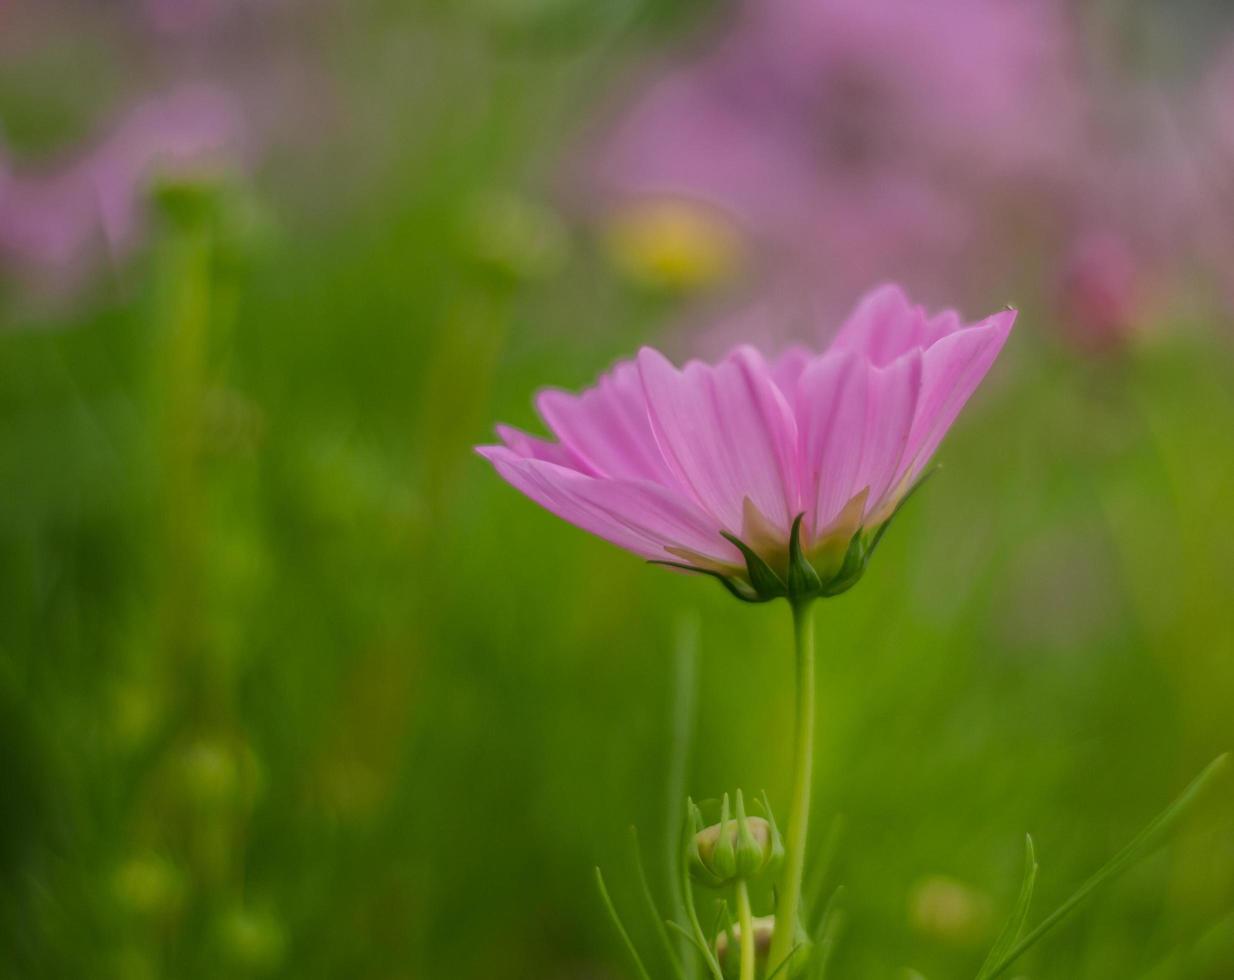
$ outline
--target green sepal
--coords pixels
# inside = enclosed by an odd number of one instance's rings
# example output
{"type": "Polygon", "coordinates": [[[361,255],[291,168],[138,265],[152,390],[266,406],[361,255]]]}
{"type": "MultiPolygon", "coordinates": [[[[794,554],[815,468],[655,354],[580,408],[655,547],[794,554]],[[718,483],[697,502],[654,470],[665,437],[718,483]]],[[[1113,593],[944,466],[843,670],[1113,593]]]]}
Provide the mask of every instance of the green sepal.
{"type": "Polygon", "coordinates": [[[720,832],[711,859],[711,867],[716,877],[723,881],[727,881],[735,877],[737,870],[737,858],[733,840],[728,831],[730,819],[730,806],[729,797],[726,792],[722,799],[719,824],[720,832]]]}
{"type": "Polygon", "coordinates": [[[788,595],[788,588],[774,570],[752,549],[737,537],[726,531],[720,531],[722,536],[740,550],[746,562],[748,578],[756,593],[763,599],[771,599],[788,595]]]}
{"type": "Polygon", "coordinates": [[[817,595],[822,587],[822,582],[817,572],[803,554],[800,541],[801,525],[805,515],[801,512],[794,520],[791,531],[789,550],[788,579],[788,593],[791,598],[805,598],[817,595]]]}
{"type": "Polygon", "coordinates": [[[737,826],[736,859],[737,875],[741,878],[751,878],[763,869],[767,855],[751,833],[744,804],[742,792],[739,788],[736,792],[736,818],[737,826]]]}
{"type": "Polygon", "coordinates": [[[867,546],[860,528],[851,539],[840,569],[830,582],[820,591],[824,597],[834,597],[852,588],[861,578],[867,565],[870,552],[867,546]]]}
{"type": "Polygon", "coordinates": [[[692,799],[687,798],[687,818],[683,843],[684,861],[690,876],[698,883],[707,887],[718,887],[723,883],[702,858],[698,844],[698,835],[704,828],[703,818],[699,807],[692,799]]]}
{"type": "Polygon", "coordinates": [[[751,603],[759,603],[770,601],[770,597],[765,598],[760,596],[739,580],[733,579],[717,571],[687,564],[687,563],[650,559],[648,563],[706,575],[717,579],[731,595],[744,602],[751,603]]]}
{"type": "Polygon", "coordinates": [[[937,464],[920,476],[900,500],[889,516],[877,529],[871,539],[866,556],[867,560],[874,552],[889,526],[905,505],[913,496],[921,486],[940,469],[941,465],[937,464]]]}
{"type": "Polygon", "coordinates": [[[771,841],[770,852],[767,859],[766,870],[772,872],[777,871],[783,861],[785,854],[785,847],[765,790],[761,794],[761,804],[770,827],[771,841]]]}
{"type": "Polygon", "coordinates": [[[651,559],[649,563],[709,576],[718,580],[730,594],[741,601],[749,603],[763,603],[779,598],[787,598],[794,603],[821,597],[835,597],[851,589],[862,577],[872,556],[892,522],[907,502],[940,467],[935,466],[920,476],[899,501],[889,516],[869,534],[861,527],[852,536],[839,570],[827,581],[823,581],[805,554],[801,544],[801,527],[805,514],[796,515],[791,529],[786,581],[753,549],[738,537],[726,531],[719,533],[740,551],[746,563],[746,580],[723,572],[682,562],[651,559]]]}

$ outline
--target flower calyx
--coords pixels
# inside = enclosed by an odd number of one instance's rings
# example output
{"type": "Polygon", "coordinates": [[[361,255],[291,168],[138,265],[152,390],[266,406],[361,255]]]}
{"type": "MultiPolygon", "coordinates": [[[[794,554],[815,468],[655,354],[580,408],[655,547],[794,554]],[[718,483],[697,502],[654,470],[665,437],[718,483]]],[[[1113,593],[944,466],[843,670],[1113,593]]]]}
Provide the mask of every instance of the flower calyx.
{"type": "Polygon", "coordinates": [[[842,594],[858,582],[863,574],[879,534],[868,536],[859,527],[852,535],[838,565],[835,561],[825,562],[807,557],[801,545],[801,525],[805,514],[799,514],[793,522],[786,565],[783,571],[777,571],[754,549],[737,537],[726,532],[724,536],[741,552],[746,564],[745,576],[718,576],[732,595],[746,602],[759,603],[781,598],[797,603],[842,594]]]}
{"type": "Polygon", "coordinates": [[[774,873],[783,861],[784,845],[764,793],[761,802],[767,818],[747,815],[742,792],[737,790],[735,796],[735,817],[730,819],[730,798],[726,793],[721,803],[719,823],[704,827],[701,810],[691,800],[688,804],[688,823],[687,858],[691,876],[695,883],[712,888],[722,888],[740,881],[749,881],[762,875],[774,873]]]}
{"type": "Polygon", "coordinates": [[[715,577],[735,597],[745,602],[761,603],[783,598],[794,604],[807,603],[815,599],[838,596],[857,584],[886,531],[903,506],[936,470],[937,465],[915,481],[890,511],[867,528],[860,520],[867,499],[864,491],[852,499],[821,542],[816,544],[808,555],[802,544],[802,525],[805,513],[798,514],[792,523],[787,553],[768,557],[746,541],[726,531],[719,532],[740,551],[746,566],[743,574],[735,568],[725,570],[682,562],[660,561],[651,562],[715,577]]]}

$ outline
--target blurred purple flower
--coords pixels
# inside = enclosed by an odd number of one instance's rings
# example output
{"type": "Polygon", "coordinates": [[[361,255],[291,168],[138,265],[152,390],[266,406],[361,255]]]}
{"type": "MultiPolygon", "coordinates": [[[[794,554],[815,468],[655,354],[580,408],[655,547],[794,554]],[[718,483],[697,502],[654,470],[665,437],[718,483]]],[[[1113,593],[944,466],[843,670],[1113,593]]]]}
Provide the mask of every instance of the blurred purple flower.
{"type": "Polygon", "coordinates": [[[217,87],[201,84],[186,87],[136,104],[100,142],[77,159],[60,166],[22,172],[7,168],[0,175],[0,257],[61,292],[79,286],[105,254],[118,259],[129,253],[140,240],[145,220],[144,196],[155,179],[211,176],[240,164],[245,156],[245,125],[237,101],[217,87]]]}
{"type": "Polygon", "coordinates": [[[1036,199],[1043,189],[1064,180],[1084,121],[1070,28],[1062,9],[1051,0],[835,0],[752,0],[739,8],[734,25],[697,58],[657,78],[639,95],[600,147],[589,169],[607,204],[620,208],[664,198],[701,201],[723,210],[760,246],[779,273],[794,265],[837,304],[845,304],[874,275],[902,278],[932,299],[943,293],[989,301],[991,292],[1008,288],[1010,251],[998,256],[1009,222],[1033,222],[1046,217],[1036,199]]]}

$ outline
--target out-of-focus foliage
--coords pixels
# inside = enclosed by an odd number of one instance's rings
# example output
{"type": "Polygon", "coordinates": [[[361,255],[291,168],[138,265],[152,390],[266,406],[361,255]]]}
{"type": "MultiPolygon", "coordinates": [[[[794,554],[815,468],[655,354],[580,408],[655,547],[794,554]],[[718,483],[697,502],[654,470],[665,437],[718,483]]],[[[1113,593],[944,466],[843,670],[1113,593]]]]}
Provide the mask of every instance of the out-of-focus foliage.
{"type": "MultiPolygon", "coordinates": [[[[599,241],[555,211],[557,163],[628,64],[690,31],[709,5],[526,0],[292,6],[199,1],[210,30],[232,39],[279,28],[293,102],[256,115],[287,123],[228,174],[162,174],[141,245],[65,296],[34,290],[5,262],[0,358],[0,977],[619,977],[627,969],[592,889],[592,865],[603,864],[617,903],[634,906],[625,827],[639,824],[653,877],[680,807],[668,794],[675,645],[695,623],[700,649],[697,729],[685,787],[696,799],[764,785],[777,808],[787,796],[792,694],[787,609],[738,605],[713,584],[651,568],[556,521],[497,480],[470,450],[497,417],[535,430],[529,394],[541,384],[579,385],[644,340],[686,352],[681,297],[633,287],[608,264],[599,241]]],[[[1027,830],[1042,861],[1035,908],[1053,907],[1233,740],[1234,364],[1229,323],[1185,314],[1152,325],[1139,344],[1083,360],[1047,330],[1047,298],[1029,295],[1003,361],[939,454],[945,468],[903,513],[858,589],[819,608],[820,714],[816,841],[836,818],[838,848],[820,892],[845,884],[846,928],[831,967],[838,978],[973,976],[1015,898],[1027,830]]],[[[0,59],[0,118],[15,171],[66,159],[142,94],[207,69],[236,84],[251,109],[274,83],[149,13],[150,4],[17,4],[42,43],[0,59]]],[[[1234,972],[1234,791],[1224,783],[1156,856],[1100,895],[1019,965],[1026,976],[1216,980],[1234,972]]]]}

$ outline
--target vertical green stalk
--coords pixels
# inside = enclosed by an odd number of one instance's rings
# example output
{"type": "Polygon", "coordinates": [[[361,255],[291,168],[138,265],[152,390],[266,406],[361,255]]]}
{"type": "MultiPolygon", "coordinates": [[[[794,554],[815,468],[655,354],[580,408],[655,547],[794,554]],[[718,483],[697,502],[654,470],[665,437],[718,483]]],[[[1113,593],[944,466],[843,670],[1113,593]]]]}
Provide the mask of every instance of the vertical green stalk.
{"type": "MultiPolygon", "coordinates": [[[[201,469],[203,411],[206,383],[206,354],[211,316],[211,235],[201,201],[171,199],[164,202],[167,227],[162,248],[163,263],[157,344],[154,364],[157,404],[159,478],[162,491],[160,574],[163,644],[172,670],[199,672],[203,529],[205,503],[201,469]]],[[[194,690],[202,678],[194,673],[189,682],[194,690]]]]}
{"type": "Polygon", "coordinates": [[[797,938],[812,783],[815,716],[815,659],[812,605],[810,600],[792,603],[796,657],[796,722],[792,797],[787,826],[785,861],[780,881],[775,914],[775,926],[768,963],[769,970],[776,970],[792,953],[797,938]]]}
{"type": "Polygon", "coordinates": [[[752,912],[747,882],[743,879],[739,879],[736,885],[736,899],[740,932],[740,967],[739,980],[755,980],[756,948],[756,940],[754,934],[752,912]]]}

